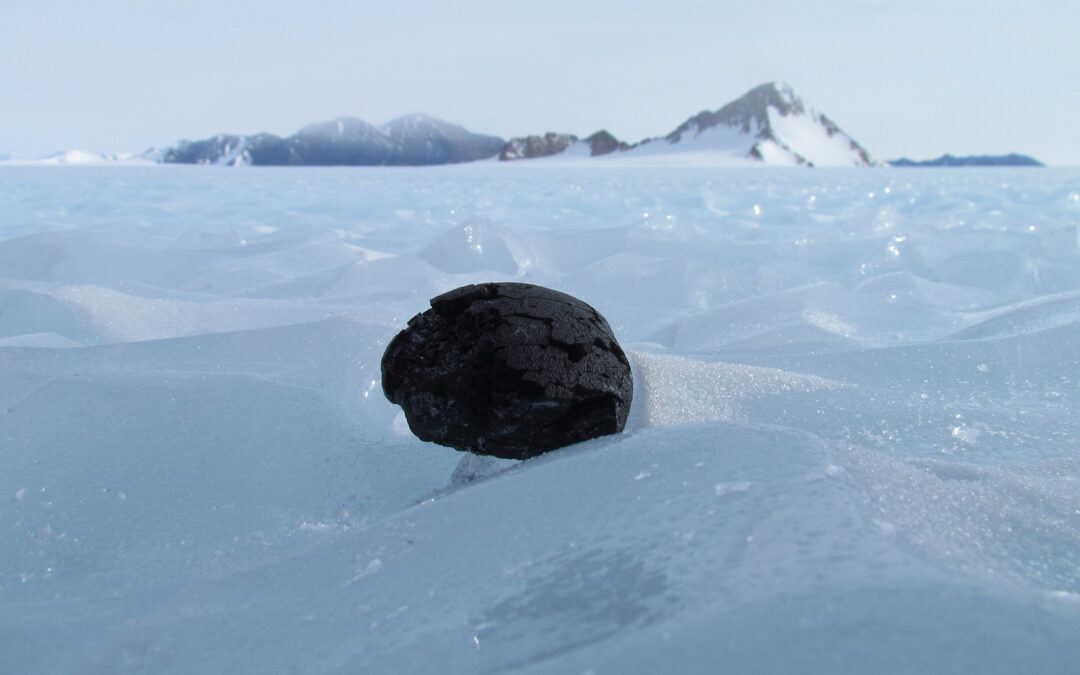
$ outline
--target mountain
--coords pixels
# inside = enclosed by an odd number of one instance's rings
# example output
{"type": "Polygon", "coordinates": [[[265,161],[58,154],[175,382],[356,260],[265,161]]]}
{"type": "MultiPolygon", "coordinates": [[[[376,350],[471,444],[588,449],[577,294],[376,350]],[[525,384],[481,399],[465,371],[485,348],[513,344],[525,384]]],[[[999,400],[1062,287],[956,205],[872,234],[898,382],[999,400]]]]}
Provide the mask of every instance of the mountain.
{"type": "Polygon", "coordinates": [[[716,111],[705,111],[687,120],[664,138],[650,143],[653,153],[659,148],[670,151],[717,151],[728,154],[733,158],[748,158],[770,164],[815,166],[870,166],[876,164],[867,151],[840,129],[832,120],[809,105],[787,83],[773,82],[760,85],[716,111]]]}
{"type": "Polygon", "coordinates": [[[388,165],[424,165],[466,162],[493,157],[503,146],[505,142],[502,138],[471,133],[463,127],[445,122],[421,113],[417,113],[395,119],[382,127],[392,143],[392,150],[388,165]]]}
{"type": "Polygon", "coordinates": [[[688,119],[665,137],[646,139],[632,146],[620,141],[604,130],[580,142],[551,144],[549,137],[577,139],[569,135],[553,135],[513,140],[500,154],[500,159],[518,159],[564,153],[568,156],[593,156],[617,152],[636,158],[693,153],[712,164],[755,164],[806,166],[871,166],[877,164],[863,148],[846,134],[830,119],[807,104],[785,83],[772,82],[755,87],[741,97],[714,111],[704,111],[688,119]]]}
{"type": "Polygon", "coordinates": [[[224,134],[198,141],[183,141],[173,147],[150,152],[150,157],[162,163],[285,166],[319,166],[428,165],[467,162],[494,156],[506,144],[502,138],[472,133],[462,127],[422,114],[414,114],[399,118],[378,127],[359,119],[347,117],[307,126],[286,139],[266,133],[248,136],[224,134]]]}
{"type": "Polygon", "coordinates": [[[905,158],[890,160],[886,163],[894,167],[975,167],[1010,166],[1043,167],[1044,164],[1029,156],[1015,153],[1005,155],[992,156],[988,155],[957,157],[947,153],[936,159],[916,161],[905,158]]]}
{"type": "Polygon", "coordinates": [[[275,160],[265,164],[274,165],[389,165],[393,150],[393,142],[382,129],[357,118],[339,118],[333,121],[309,125],[287,139],[275,160]]]}
{"type": "Polygon", "coordinates": [[[166,163],[197,164],[215,164],[232,165],[245,162],[239,161],[241,156],[247,151],[248,139],[242,136],[221,134],[209,139],[197,141],[181,141],[177,146],[160,150],[147,151],[149,156],[156,161],[166,163]]]}

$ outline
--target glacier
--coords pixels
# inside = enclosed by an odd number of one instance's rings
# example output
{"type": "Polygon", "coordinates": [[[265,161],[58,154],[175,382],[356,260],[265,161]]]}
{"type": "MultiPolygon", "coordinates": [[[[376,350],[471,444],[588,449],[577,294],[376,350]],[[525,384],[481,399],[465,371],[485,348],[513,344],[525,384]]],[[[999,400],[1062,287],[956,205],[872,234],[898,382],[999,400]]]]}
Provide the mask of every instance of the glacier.
{"type": "Polygon", "coordinates": [[[1080,656],[1080,171],[719,168],[616,165],[569,166],[542,162],[416,168],[0,167],[0,672],[716,672],[1077,672],[1080,656]],[[388,341],[434,296],[460,285],[492,280],[533,282],[574,294],[604,313],[632,361],[636,394],[626,431],[521,462],[476,458],[417,440],[379,388],[379,360],[388,341]]]}

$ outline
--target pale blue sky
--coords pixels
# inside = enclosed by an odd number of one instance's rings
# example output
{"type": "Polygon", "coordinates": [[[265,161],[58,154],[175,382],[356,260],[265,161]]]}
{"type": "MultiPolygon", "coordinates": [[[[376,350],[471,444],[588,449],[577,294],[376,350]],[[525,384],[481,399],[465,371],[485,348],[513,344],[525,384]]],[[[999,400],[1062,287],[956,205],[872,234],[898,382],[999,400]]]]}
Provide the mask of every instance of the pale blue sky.
{"type": "Polygon", "coordinates": [[[883,2],[850,0],[705,2],[701,0],[564,2],[398,0],[389,2],[237,0],[0,0],[0,153],[31,155],[72,148],[101,152],[136,151],[222,132],[291,134],[306,123],[353,115],[377,124],[419,110],[478,131],[507,137],[554,130],[585,135],[603,127],[629,142],[667,133],[698,111],[717,108],[761,82],[783,79],[880,159],[1020,151],[1056,165],[1080,166],[1080,45],[1075,35],[1080,9],[1068,1],[939,0],[883,2]]]}

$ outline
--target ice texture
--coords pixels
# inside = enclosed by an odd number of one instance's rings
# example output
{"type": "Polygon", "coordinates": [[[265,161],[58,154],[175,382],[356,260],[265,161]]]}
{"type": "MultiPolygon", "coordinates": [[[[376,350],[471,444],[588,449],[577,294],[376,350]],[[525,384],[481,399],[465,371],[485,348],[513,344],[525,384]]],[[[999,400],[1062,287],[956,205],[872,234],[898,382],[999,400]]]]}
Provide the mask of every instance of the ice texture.
{"type": "Polygon", "coordinates": [[[1080,668],[1080,176],[1076,170],[827,170],[568,167],[484,164],[426,169],[227,169],[179,167],[0,167],[0,672],[709,672],[1076,673],[1080,668]],[[525,281],[571,293],[604,314],[631,361],[636,395],[625,431],[531,459],[459,463],[460,453],[417,440],[380,390],[379,361],[387,343],[434,295],[484,281],[525,281]]]}

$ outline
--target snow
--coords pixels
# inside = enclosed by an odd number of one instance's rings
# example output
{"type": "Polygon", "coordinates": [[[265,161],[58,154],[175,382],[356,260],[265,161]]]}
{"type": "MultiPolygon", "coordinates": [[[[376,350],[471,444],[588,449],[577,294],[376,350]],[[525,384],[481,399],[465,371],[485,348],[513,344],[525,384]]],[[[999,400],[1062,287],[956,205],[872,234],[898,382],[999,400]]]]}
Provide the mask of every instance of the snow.
{"type": "MultiPolygon", "coordinates": [[[[740,129],[733,129],[724,125],[718,125],[707,129],[686,134],[679,142],[672,143],[661,137],[623,152],[608,155],[618,161],[643,166],[698,166],[739,167],[760,166],[759,161],[750,157],[749,152],[756,142],[757,129],[752,129],[751,134],[743,134],[740,129]]],[[[767,162],[784,166],[794,164],[785,160],[777,161],[773,158],[766,158],[767,162]]]]}
{"type": "Polygon", "coordinates": [[[93,153],[75,149],[55,153],[39,158],[23,158],[0,155],[0,166],[25,166],[42,165],[83,166],[133,166],[148,165],[153,162],[145,157],[128,153],[118,155],[93,153]]]}
{"type": "Polygon", "coordinates": [[[819,113],[813,110],[803,115],[781,115],[774,109],[770,108],[768,112],[771,126],[777,138],[784,146],[795,149],[804,158],[818,167],[843,167],[858,166],[862,161],[857,151],[852,148],[851,139],[841,131],[829,136],[822,124],[819,113]]]}
{"type": "Polygon", "coordinates": [[[427,168],[254,169],[240,172],[220,167],[0,167],[0,672],[713,672],[1076,672],[1080,667],[1080,172],[1068,170],[816,170],[664,168],[606,164],[572,167],[542,161],[427,168]],[[482,280],[523,280],[573,293],[604,313],[628,353],[636,376],[628,430],[523,462],[472,457],[417,440],[381,392],[379,362],[388,340],[437,293],[482,280]]]}

